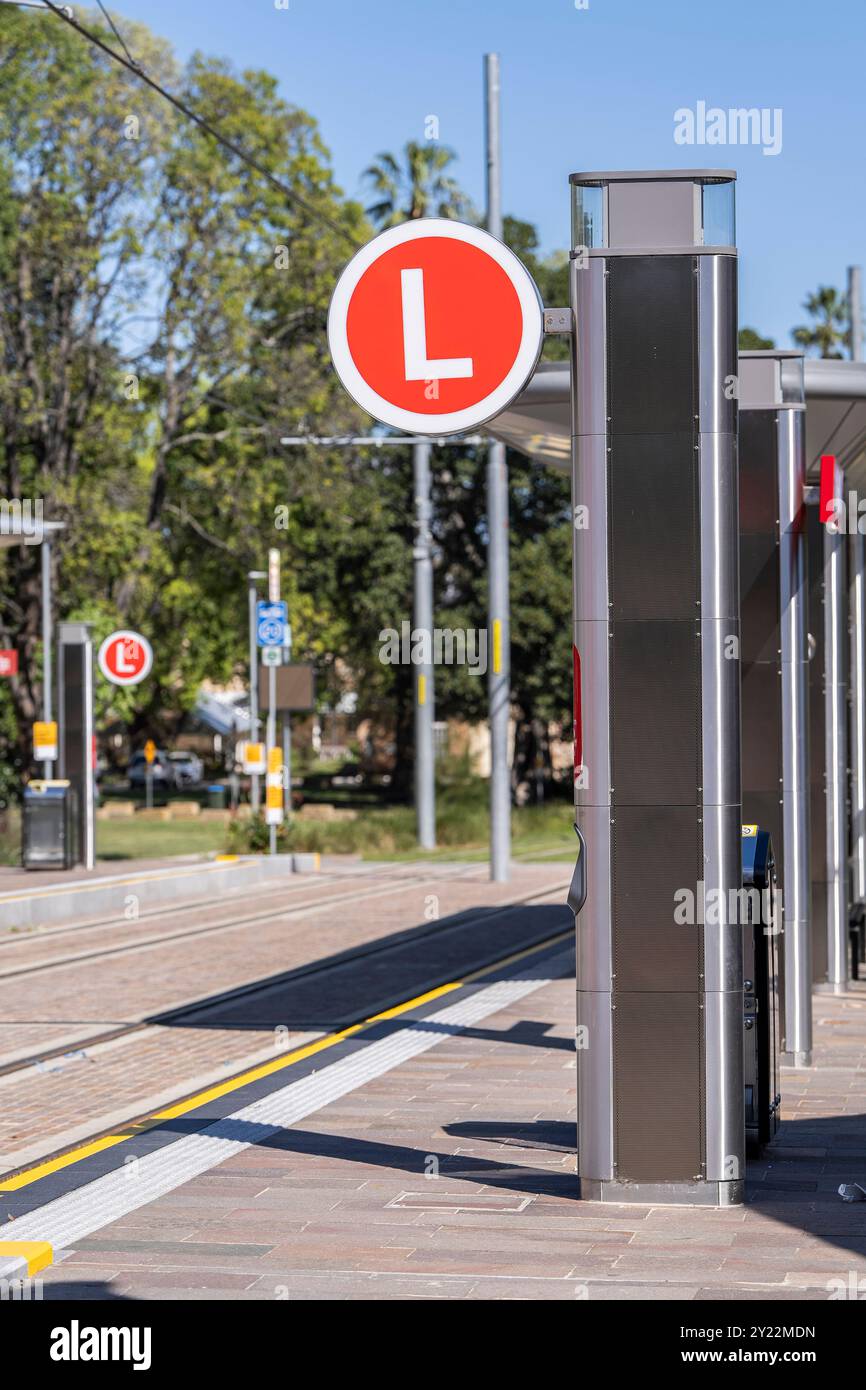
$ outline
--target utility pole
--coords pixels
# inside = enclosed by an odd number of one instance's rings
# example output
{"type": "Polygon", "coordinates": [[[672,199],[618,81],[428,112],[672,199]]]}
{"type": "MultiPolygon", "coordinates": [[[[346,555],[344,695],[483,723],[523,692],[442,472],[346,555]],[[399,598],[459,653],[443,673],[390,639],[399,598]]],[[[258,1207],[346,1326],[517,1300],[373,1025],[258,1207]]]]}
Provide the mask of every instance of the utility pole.
{"type": "MultiPolygon", "coordinates": [[[[276,721],[276,669],[273,664],[268,667],[268,701],[267,742],[268,770],[270,774],[271,758],[271,751],[277,747],[276,721]]],[[[280,602],[280,558],[278,549],[270,549],[268,559],[268,595],[270,603],[280,602]]],[[[269,826],[269,851],[271,855],[276,855],[276,824],[272,823],[269,826]]]]}
{"type": "MultiPolygon", "coordinates": [[[[508,522],[508,485],[505,444],[491,440],[488,446],[486,479],[489,541],[488,550],[489,599],[488,604],[488,680],[491,766],[490,787],[490,876],[492,881],[505,882],[510,879],[511,793],[508,745],[510,704],[509,545],[508,522]]],[[[499,54],[486,54],[485,58],[486,174],[487,231],[502,240],[500,106],[499,54]]]]}
{"type": "Polygon", "coordinates": [[[852,361],[863,361],[863,312],[862,289],[862,268],[858,266],[850,266],[848,270],[848,295],[850,330],[850,349],[852,361]]]}
{"type": "Polygon", "coordinates": [[[431,446],[429,440],[413,444],[413,465],[416,519],[416,535],[414,551],[414,628],[426,645],[425,659],[415,670],[415,771],[414,784],[418,843],[424,849],[434,849],[436,842],[435,806],[434,710],[433,623],[433,583],[431,541],[431,479],[430,468],[431,446]]]}

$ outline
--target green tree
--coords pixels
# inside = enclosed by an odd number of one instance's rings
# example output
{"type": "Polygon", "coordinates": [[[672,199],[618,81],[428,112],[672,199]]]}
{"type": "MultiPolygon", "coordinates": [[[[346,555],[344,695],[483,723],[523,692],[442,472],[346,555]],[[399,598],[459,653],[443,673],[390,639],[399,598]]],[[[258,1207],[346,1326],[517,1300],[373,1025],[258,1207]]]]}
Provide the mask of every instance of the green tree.
{"type": "Polygon", "coordinates": [[[792,331],[793,340],[807,351],[817,350],[817,355],[823,358],[839,359],[844,355],[838,349],[849,341],[849,314],[847,297],[834,288],[820,285],[817,291],[808,295],[802,306],[813,320],[811,324],[797,326],[792,331]]]}
{"type": "Polygon", "coordinates": [[[764,337],[751,327],[744,327],[739,330],[738,339],[738,347],[740,351],[753,351],[768,350],[775,347],[775,341],[770,338],[764,337]]]}
{"type": "MultiPolygon", "coordinates": [[[[225,64],[199,56],[180,74],[167,46],[139,26],[126,25],[124,35],[141,65],[251,152],[270,172],[328,215],[331,226],[309,217],[267,181],[53,17],[1,9],[0,97],[5,117],[0,138],[0,485],[6,496],[44,499],[47,514],[68,526],[57,549],[59,615],[93,620],[96,639],[121,622],[144,629],[157,651],[153,679],[129,692],[99,687],[98,718],[122,717],[137,731],[174,728],[205,678],[223,682],[239,671],[246,646],[245,571],[260,566],[269,544],[281,545],[289,559],[291,530],[277,528],[276,516],[310,485],[306,460],[280,450],[280,433],[358,422],[358,413],[338,390],[326,353],[324,326],[330,290],[348,252],[365,234],[360,207],[341,201],[313,120],[277,97],[275,80],[265,73],[233,74],[225,64]]],[[[38,549],[21,546],[0,553],[0,640],[19,649],[21,675],[7,683],[25,761],[29,761],[29,728],[41,705],[38,549]]],[[[295,633],[300,656],[307,633],[337,623],[313,603],[295,633]]]]}
{"type": "Polygon", "coordinates": [[[409,140],[404,147],[402,158],[390,153],[381,153],[363,175],[374,201],[366,208],[367,215],[377,228],[384,229],[408,220],[426,217],[461,218],[465,220],[471,216],[471,202],[448,171],[456,157],[453,150],[437,142],[421,143],[409,140]]]}

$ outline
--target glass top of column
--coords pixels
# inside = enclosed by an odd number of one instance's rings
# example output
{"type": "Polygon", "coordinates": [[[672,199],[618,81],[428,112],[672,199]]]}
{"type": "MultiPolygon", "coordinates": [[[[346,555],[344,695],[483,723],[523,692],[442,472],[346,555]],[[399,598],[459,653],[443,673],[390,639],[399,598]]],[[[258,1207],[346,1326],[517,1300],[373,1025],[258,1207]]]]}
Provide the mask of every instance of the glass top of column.
{"type": "Polygon", "coordinates": [[[659,171],[574,173],[570,177],[572,208],[572,249],[623,251],[635,254],[688,250],[692,248],[735,251],[735,171],[726,170],[673,170],[659,171]]]}

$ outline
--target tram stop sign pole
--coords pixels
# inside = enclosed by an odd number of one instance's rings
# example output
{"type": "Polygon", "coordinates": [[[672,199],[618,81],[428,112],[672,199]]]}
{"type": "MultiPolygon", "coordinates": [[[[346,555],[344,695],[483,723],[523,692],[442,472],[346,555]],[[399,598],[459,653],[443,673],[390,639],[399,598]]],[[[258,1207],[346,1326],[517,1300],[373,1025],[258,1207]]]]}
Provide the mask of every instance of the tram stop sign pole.
{"type": "MultiPolygon", "coordinates": [[[[539,293],[527,269],[499,239],[478,228],[446,219],[418,219],[382,233],[359,251],[341,274],[330,305],[328,332],[332,359],[341,382],[360,407],[385,424],[421,436],[444,436],[469,430],[497,416],[520,393],[536,367],[544,336],[544,315],[539,293]]],[[[491,690],[496,706],[491,710],[492,778],[491,877],[507,878],[507,819],[505,848],[496,809],[504,785],[507,796],[507,748],[508,690],[501,689],[508,668],[501,649],[508,638],[501,622],[488,637],[492,649],[491,690]]],[[[416,730],[423,736],[432,721],[432,666],[425,665],[416,676],[416,730]]],[[[416,802],[431,807],[432,768],[426,740],[419,736],[416,754],[416,802]]],[[[420,627],[432,625],[432,585],[422,573],[421,602],[415,605],[420,627]]],[[[432,846],[436,829],[419,814],[421,842],[432,846]]],[[[426,456],[416,447],[416,489],[420,463],[426,466],[426,456]]],[[[504,535],[504,521],[491,515],[490,522],[504,535]]],[[[421,467],[426,487],[430,471],[421,467]]]]}

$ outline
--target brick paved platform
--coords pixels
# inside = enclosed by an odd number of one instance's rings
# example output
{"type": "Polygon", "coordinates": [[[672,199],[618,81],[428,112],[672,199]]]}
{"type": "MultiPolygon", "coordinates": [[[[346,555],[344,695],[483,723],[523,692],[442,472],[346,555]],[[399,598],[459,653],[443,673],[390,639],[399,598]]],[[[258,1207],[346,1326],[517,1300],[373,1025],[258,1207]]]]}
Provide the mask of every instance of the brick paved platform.
{"type": "MultiPolygon", "coordinates": [[[[323,1027],[301,1027],[282,1010],[283,998],[272,991],[267,997],[272,1006],[257,1016],[227,1006],[161,1023],[152,1021],[167,1010],[308,966],[344,951],[367,947],[399,932],[473,910],[487,910],[529,894],[552,890],[551,901],[564,902],[567,874],[562,865],[518,865],[509,884],[490,884],[485,865],[334,865],[319,878],[296,876],[275,888],[221,897],[181,913],[170,907],[128,923],[121,912],[109,923],[5,938],[0,948],[0,1064],[20,1068],[0,1077],[0,1174],[154,1110],[320,1034],[323,1027]],[[23,1068],[21,1061],[50,1049],[59,1054],[23,1068]],[[100,1042],[92,1040],[107,1032],[133,1026],[138,1030],[100,1042]]],[[[354,997],[358,1008],[376,997],[359,989],[354,997]]],[[[342,1001],[353,998],[343,982],[342,1001]]]]}
{"type": "Polygon", "coordinates": [[[815,1064],[811,1070],[783,1071],[784,1125],[770,1155],[749,1167],[747,1205],[730,1209],[613,1206],[581,1202],[574,1166],[573,962],[560,951],[553,980],[460,1033],[444,1032],[431,1049],[250,1147],[169,1193],[75,1243],[43,1277],[45,1298],[226,1299],[521,1299],[828,1300],[839,1284],[866,1278],[866,1203],[844,1204],[835,1192],[840,1183],[866,1177],[866,986],[856,983],[847,998],[816,997],[815,1064]]]}

